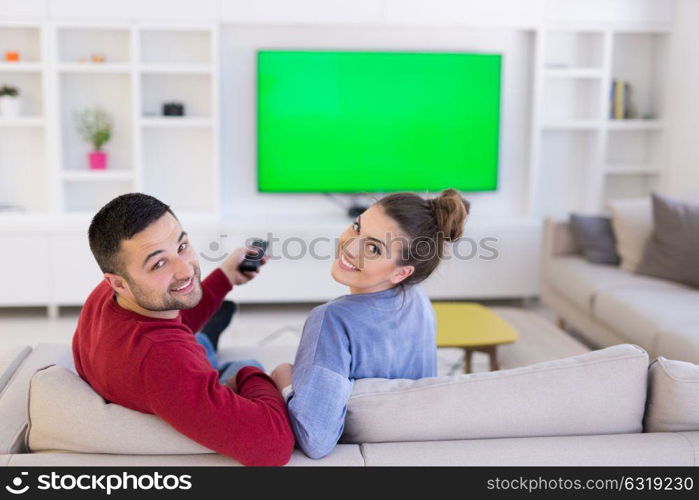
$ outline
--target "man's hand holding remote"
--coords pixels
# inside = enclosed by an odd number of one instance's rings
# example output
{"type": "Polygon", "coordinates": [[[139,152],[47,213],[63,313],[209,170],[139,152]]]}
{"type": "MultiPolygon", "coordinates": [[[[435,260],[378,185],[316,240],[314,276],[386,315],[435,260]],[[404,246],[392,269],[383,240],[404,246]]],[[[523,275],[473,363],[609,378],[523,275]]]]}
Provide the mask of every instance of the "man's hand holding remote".
{"type": "MultiPolygon", "coordinates": [[[[245,257],[246,254],[253,255],[257,252],[257,249],[251,248],[238,248],[232,252],[220,266],[221,269],[233,285],[242,285],[253,279],[259,272],[249,271],[240,271],[238,267],[245,257]]],[[[261,260],[260,265],[264,265],[268,259],[267,254],[261,260]]]]}

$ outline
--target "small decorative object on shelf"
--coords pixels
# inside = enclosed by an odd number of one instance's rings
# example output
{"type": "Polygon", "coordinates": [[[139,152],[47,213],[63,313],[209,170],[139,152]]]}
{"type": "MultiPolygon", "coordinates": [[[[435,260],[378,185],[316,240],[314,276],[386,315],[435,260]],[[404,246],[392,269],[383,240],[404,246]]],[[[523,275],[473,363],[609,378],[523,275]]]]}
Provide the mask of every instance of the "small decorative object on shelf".
{"type": "Polygon", "coordinates": [[[185,111],[184,104],[179,102],[167,102],[163,104],[163,116],[185,116],[185,111]]]}
{"type": "Polygon", "coordinates": [[[76,115],[77,127],[78,131],[85,141],[91,143],[94,149],[88,155],[90,170],[102,170],[106,169],[107,163],[107,154],[101,149],[110,139],[113,125],[111,117],[107,112],[100,108],[89,108],[76,115]]]}
{"type": "Polygon", "coordinates": [[[104,55],[95,53],[91,55],[91,61],[94,63],[104,63],[105,61],[105,57],[104,55]]]}
{"type": "Polygon", "coordinates": [[[21,102],[20,100],[18,88],[6,85],[3,85],[0,89],[0,116],[4,118],[14,118],[20,115],[21,102]]]}
{"type": "Polygon", "coordinates": [[[10,62],[17,62],[20,60],[20,56],[19,52],[15,51],[6,51],[5,54],[5,61],[10,62]]]}

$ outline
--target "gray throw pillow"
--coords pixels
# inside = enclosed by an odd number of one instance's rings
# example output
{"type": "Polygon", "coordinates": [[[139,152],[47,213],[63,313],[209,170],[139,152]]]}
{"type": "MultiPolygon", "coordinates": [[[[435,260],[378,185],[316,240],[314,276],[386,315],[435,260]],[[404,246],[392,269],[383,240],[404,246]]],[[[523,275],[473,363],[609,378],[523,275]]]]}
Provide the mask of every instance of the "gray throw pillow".
{"type": "Polygon", "coordinates": [[[643,258],[637,271],[639,273],[675,281],[695,287],[699,287],[699,204],[691,204],[670,199],[653,193],[652,200],[654,224],[654,231],[644,250],[643,258]]]}
{"type": "Polygon", "coordinates": [[[583,255],[588,262],[599,264],[604,264],[619,265],[620,259],[616,249],[616,242],[610,218],[602,216],[588,216],[575,214],[571,214],[570,219],[570,224],[574,240],[576,244],[582,251],[583,255]]]}

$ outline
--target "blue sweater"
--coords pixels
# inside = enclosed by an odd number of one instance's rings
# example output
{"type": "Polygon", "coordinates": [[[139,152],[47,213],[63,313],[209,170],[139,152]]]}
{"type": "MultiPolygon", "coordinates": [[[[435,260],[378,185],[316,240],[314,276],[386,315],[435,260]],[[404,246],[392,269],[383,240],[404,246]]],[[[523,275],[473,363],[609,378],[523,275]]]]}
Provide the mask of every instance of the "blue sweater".
{"type": "Polygon", "coordinates": [[[295,361],[292,382],[293,391],[288,404],[289,415],[298,446],[311,458],[320,458],[331,452],[342,435],[347,403],[351,393],[354,380],[364,378],[414,379],[436,376],[436,359],[435,316],[430,301],[419,286],[407,286],[404,293],[397,287],[379,292],[342,296],[313,309],[306,321],[295,361]]]}

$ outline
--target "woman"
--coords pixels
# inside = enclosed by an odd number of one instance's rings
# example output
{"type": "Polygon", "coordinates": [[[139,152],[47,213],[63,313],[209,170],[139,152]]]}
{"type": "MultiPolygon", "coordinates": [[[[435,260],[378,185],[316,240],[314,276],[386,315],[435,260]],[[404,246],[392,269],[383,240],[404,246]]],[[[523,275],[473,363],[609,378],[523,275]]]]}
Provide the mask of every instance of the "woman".
{"type": "Polygon", "coordinates": [[[354,380],[364,378],[417,378],[436,376],[435,318],[429,299],[417,284],[431,275],[442,259],[445,241],[454,241],[461,236],[470,205],[450,188],[435,198],[426,200],[413,193],[397,193],[384,197],[359,216],[341,236],[331,275],[335,280],[349,287],[349,293],[313,309],[306,321],[294,365],[279,365],[271,375],[288,402],[289,415],[298,445],[310,458],[320,458],[330,453],[342,435],[347,404],[354,380]]]}

